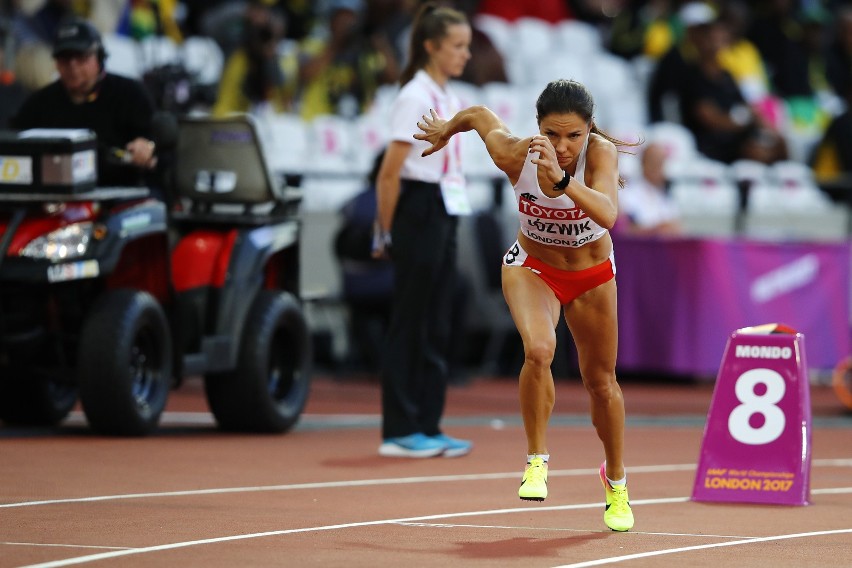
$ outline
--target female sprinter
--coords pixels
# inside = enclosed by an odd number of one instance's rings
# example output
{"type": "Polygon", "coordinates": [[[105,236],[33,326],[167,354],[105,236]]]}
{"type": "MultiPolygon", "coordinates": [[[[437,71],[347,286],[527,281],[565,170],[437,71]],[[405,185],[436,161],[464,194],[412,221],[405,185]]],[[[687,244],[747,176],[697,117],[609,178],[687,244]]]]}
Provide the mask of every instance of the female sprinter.
{"type": "Polygon", "coordinates": [[[540,134],[522,139],[512,134],[494,112],[483,106],[468,107],[446,121],[433,111],[422,118],[415,138],[433,144],[423,155],[431,155],[447,145],[454,134],[474,130],[480,135],[495,165],[507,175],[515,190],[520,221],[517,240],[503,257],[502,282],[504,296],[524,345],[524,360],[519,379],[519,397],[528,445],[527,465],[519,491],[520,499],[542,501],[546,496],[548,451],[545,434],[556,397],[551,367],[556,347],[555,327],[562,312],[575,342],[582,379],[591,400],[591,418],[606,455],[599,473],[606,495],[605,524],[614,531],[628,531],[635,523],[628,499],[623,455],[625,415],[623,397],[615,375],[617,343],[616,281],[612,241],[609,232],[617,219],[617,192],[622,182],[618,174],[617,145],[630,145],[613,138],[597,128],[593,120],[594,102],[588,90],[577,81],[559,80],[549,83],[537,99],[536,108],[540,134]]]}

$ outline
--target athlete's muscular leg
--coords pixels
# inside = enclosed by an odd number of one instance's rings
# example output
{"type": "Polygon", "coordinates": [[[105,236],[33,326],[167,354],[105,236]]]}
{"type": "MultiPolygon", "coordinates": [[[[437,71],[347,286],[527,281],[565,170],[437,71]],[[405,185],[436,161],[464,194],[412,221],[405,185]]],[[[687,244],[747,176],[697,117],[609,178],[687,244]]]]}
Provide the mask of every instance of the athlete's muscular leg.
{"type": "Polygon", "coordinates": [[[560,305],[554,294],[544,281],[526,268],[502,266],[503,292],[514,321],[523,341],[524,361],[519,378],[519,399],[528,445],[528,453],[547,454],[546,431],[555,400],[555,391],[551,369],[556,346],[555,328],[560,314],[560,305]]]}
{"type": "Polygon", "coordinates": [[[592,422],[603,444],[606,458],[606,474],[611,479],[617,480],[624,476],[623,455],[625,411],[621,389],[617,382],[615,372],[617,353],[617,314],[616,283],[613,279],[584,294],[565,307],[565,317],[577,347],[581,376],[590,397],[592,422]]]}

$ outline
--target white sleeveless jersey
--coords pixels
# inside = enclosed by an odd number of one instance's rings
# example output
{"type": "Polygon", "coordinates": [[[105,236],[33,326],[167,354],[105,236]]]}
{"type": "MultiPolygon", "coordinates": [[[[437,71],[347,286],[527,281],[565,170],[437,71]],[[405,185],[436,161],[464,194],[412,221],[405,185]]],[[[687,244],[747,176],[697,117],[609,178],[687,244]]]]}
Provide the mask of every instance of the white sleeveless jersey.
{"type": "MultiPolygon", "coordinates": [[[[531,162],[535,154],[528,154],[520,176],[514,188],[519,214],[521,232],[530,239],[544,244],[562,247],[576,248],[598,239],[606,234],[607,230],[596,223],[565,194],[552,199],[541,192],[537,177],[537,166],[531,162]]],[[[584,181],[586,154],[588,138],[581,152],[574,177],[584,181]]]]}

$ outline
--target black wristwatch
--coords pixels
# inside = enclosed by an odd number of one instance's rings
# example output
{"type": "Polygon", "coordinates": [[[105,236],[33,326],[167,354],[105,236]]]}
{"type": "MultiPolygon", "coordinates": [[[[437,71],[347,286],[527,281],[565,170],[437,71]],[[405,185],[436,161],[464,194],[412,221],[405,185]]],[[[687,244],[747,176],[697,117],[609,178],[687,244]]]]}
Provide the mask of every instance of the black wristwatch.
{"type": "Polygon", "coordinates": [[[563,191],[568,185],[571,179],[571,175],[564,171],[564,175],[563,179],[556,183],[553,187],[554,190],[563,191]]]}

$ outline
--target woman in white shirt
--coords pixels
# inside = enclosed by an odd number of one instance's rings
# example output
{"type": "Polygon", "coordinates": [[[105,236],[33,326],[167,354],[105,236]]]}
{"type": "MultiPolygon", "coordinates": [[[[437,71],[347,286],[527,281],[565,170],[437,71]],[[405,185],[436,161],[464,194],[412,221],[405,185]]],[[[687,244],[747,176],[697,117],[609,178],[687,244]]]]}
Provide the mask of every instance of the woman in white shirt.
{"type": "Polygon", "coordinates": [[[390,140],[377,179],[378,206],[373,255],[389,255],[393,263],[395,276],[391,315],[382,363],[382,441],[378,452],[385,456],[421,458],[440,455],[451,457],[466,455],[472,447],[471,442],[446,436],[440,429],[448,381],[447,357],[452,320],[451,316],[456,260],[456,214],[466,213],[469,208],[465,193],[458,140],[441,156],[422,156],[429,144],[414,139],[419,118],[433,108],[452,115],[461,107],[460,101],[447,87],[450,79],[461,75],[470,56],[471,27],[462,12],[429,2],[423,5],[414,19],[411,35],[410,60],[401,77],[401,89],[392,107],[390,123],[390,140]]]}

